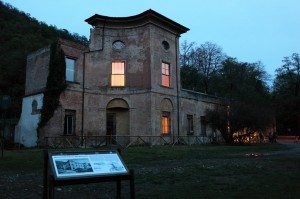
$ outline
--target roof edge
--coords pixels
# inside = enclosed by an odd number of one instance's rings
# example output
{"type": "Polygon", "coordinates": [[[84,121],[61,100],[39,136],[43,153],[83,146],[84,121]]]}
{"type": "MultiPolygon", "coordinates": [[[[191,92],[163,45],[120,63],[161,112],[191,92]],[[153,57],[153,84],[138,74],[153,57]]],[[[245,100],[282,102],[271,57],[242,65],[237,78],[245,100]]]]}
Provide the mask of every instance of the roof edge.
{"type": "Polygon", "coordinates": [[[138,24],[142,22],[144,23],[151,22],[153,23],[153,21],[157,22],[159,21],[167,26],[171,27],[172,29],[176,29],[180,34],[189,31],[189,28],[186,27],[174,21],[155,11],[151,9],[149,9],[139,14],[131,16],[125,17],[112,17],[96,14],[86,19],[87,20],[84,21],[93,26],[96,26],[100,24],[113,25],[119,24],[118,25],[125,23],[129,23],[133,24],[134,23],[138,24]]]}

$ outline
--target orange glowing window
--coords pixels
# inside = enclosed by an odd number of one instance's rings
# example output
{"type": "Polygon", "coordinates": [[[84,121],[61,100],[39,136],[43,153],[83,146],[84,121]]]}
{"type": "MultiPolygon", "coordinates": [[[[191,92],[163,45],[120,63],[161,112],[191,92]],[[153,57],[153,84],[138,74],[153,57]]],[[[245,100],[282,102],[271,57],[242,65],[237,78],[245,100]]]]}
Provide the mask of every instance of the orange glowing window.
{"type": "Polygon", "coordinates": [[[111,82],[111,86],[125,86],[125,62],[112,62],[112,69],[111,82]]]}
{"type": "Polygon", "coordinates": [[[163,112],[162,119],[162,135],[167,135],[171,132],[168,130],[170,130],[169,115],[169,113],[167,112],[163,112]]]}
{"type": "Polygon", "coordinates": [[[162,86],[170,87],[170,64],[166,63],[163,62],[162,65],[162,86]]]}

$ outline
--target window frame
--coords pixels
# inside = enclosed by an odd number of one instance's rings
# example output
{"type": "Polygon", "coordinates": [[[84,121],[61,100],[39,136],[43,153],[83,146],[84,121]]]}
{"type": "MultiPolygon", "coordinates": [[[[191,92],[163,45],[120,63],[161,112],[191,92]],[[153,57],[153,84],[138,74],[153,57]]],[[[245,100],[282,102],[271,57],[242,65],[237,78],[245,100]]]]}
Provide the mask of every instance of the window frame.
{"type": "Polygon", "coordinates": [[[112,48],[115,50],[119,51],[125,48],[125,42],[124,42],[121,40],[115,40],[112,44],[112,48]]]}
{"type": "Polygon", "coordinates": [[[165,87],[171,87],[170,69],[171,67],[170,63],[164,62],[165,61],[161,62],[161,85],[165,87]],[[167,66],[168,66],[168,68],[164,67],[167,66]],[[165,82],[166,81],[168,82],[165,82]]]}
{"type": "Polygon", "coordinates": [[[171,134],[171,127],[170,112],[163,111],[162,113],[161,122],[161,130],[162,136],[167,136],[171,134]],[[165,124],[164,120],[165,121],[167,122],[166,126],[165,124]],[[166,129],[167,131],[164,130],[166,129]]]}
{"type": "Polygon", "coordinates": [[[193,135],[194,133],[194,128],[193,115],[189,114],[187,114],[187,134],[189,135],[193,135]]]}
{"type": "Polygon", "coordinates": [[[65,73],[65,78],[67,82],[75,82],[76,80],[76,63],[77,59],[73,57],[66,56],[65,59],[66,68],[65,71],[66,75],[65,73]],[[72,75],[72,79],[69,79],[68,77],[69,75],[68,70],[70,70],[68,63],[68,60],[72,60],[73,62],[73,66],[72,70],[73,68],[72,75]]]}
{"type": "Polygon", "coordinates": [[[32,109],[31,113],[32,115],[39,114],[40,114],[40,109],[38,109],[38,103],[36,99],[35,98],[32,102],[32,109]]]}
{"type": "Polygon", "coordinates": [[[68,136],[70,136],[75,135],[76,123],[76,110],[65,109],[67,110],[65,110],[64,123],[64,130],[63,135],[68,136]],[[71,123],[69,126],[69,120],[71,117],[71,123]],[[70,128],[71,130],[69,133],[70,128]],[[70,126],[71,124],[71,128],[70,126]]]}
{"type": "Polygon", "coordinates": [[[168,43],[165,39],[163,42],[162,40],[162,48],[166,51],[168,51],[170,47],[169,41],[168,43]]]}
{"type": "Polygon", "coordinates": [[[207,125],[206,118],[205,116],[200,116],[201,130],[201,135],[206,136],[207,134],[206,129],[207,125]]]}
{"type": "Polygon", "coordinates": [[[125,61],[119,60],[114,60],[113,62],[112,60],[111,69],[110,86],[113,87],[125,87],[126,83],[126,65],[125,61]],[[114,73],[114,63],[119,63],[123,64],[123,73],[114,73]],[[120,76],[124,78],[121,79],[121,83],[117,82],[117,83],[115,82],[114,84],[114,79],[113,77],[116,76],[120,76]]]}

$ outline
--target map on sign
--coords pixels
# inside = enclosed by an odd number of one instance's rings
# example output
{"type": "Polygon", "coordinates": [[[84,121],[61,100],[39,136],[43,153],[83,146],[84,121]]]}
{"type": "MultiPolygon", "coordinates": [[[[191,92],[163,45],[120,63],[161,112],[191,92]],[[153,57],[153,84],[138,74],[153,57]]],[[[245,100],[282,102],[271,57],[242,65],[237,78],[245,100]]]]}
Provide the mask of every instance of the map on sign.
{"type": "Polygon", "coordinates": [[[128,170],[124,164],[119,155],[116,151],[97,151],[95,152],[63,152],[53,153],[49,152],[50,163],[54,174],[56,179],[61,179],[77,177],[81,177],[102,176],[106,175],[127,174],[128,170]]]}

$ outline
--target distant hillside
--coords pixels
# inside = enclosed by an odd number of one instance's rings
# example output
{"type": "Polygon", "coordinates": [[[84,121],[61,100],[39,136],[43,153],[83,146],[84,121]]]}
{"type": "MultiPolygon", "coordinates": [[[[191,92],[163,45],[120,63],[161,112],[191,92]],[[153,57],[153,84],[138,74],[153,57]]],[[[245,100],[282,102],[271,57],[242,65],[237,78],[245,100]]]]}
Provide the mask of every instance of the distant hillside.
{"type": "MultiPolygon", "coordinates": [[[[18,10],[9,4],[5,4],[0,0],[0,76],[0,96],[7,95],[11,96],[12,99],[10,108],[4,112],[6,117],[14,118],[19,116],[21,109],[21,103],[24,92],[26,65],[26,58],[29,53],[50,44],[60,38],[62,38],[81,43],[82,44],[87,45],[88,41],[86,37],[76,34],[72,34],[65,30],[58,29],[54,26],[49,26],[43,22],[40,22],[34,18],[30,17],[30,15],[18,10]]],[[[4,111],[0,109],[0,120],[3,119],[4,111]]]]}

